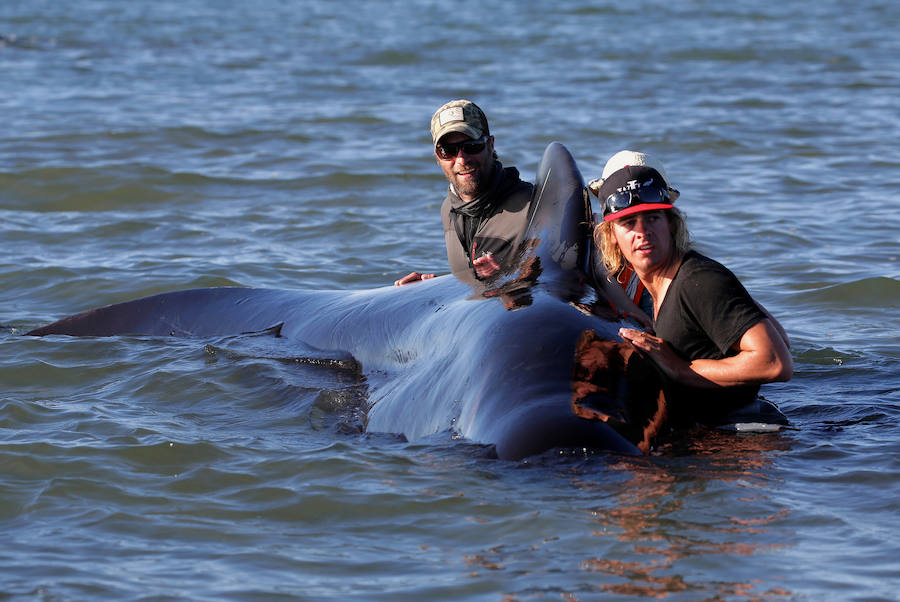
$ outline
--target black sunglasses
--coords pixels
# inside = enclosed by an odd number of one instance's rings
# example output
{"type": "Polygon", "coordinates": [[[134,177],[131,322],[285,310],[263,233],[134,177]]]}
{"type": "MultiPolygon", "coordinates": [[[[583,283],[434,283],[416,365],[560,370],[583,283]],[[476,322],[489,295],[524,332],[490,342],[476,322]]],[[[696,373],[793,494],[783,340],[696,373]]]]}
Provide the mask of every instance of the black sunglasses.
{"type": "Polygon", "coordinates": [[[602,208],[604,217],[638,204],[653,204],[666,203],[670,202],[670,196],[667,188],[655,186],[650,186],[632,190],[628,190],[616,192],[608,196],[605,200],[602,208]]]}
{"type": "Polygon", "coordinates": [[[461,150],[467,154],[474,155],[481,153],[485,148],[487,141],[487,136],[482,136],[481,138],[473,140],[468,140],[454,143],[440,142],[435,147],[435,151],[438,157],[443,160],[448,160],[455,159],[461,150]]]}

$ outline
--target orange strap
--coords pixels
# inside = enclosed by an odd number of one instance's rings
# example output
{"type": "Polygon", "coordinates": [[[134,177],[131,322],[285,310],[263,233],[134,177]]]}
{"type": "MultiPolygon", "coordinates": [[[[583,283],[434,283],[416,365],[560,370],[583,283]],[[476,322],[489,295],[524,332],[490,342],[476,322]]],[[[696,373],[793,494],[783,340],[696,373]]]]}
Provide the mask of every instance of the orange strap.
{"type": "MultiPolygon", "coordinates": [[[[627,266],[617,275],[617,280],[623,289],[627,291],[627,287],[634,273],[631,266],[627,266]]],[[[638,279],[634,295],[632,299],[635,304],[636,305],[640,306],[640,301],[645,288],[642,282],[638,279]]]]}

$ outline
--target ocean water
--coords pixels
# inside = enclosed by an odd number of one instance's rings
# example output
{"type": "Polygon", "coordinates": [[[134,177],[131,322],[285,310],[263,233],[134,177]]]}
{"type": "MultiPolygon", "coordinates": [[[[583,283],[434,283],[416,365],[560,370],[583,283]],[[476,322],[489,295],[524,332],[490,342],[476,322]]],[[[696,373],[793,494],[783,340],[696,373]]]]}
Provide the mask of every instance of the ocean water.
{"type": "Polygon", "coordinates": [[[0,299],[0,598],[11,600],[897,600],[900,589],[900,453],[900,263],[900,37],[900,5],[892,1],[612,3],[462,2],[290,2],[39,0],[0,3],[0,299]],[[681,445],[638,458],[574,452],[505,463],[449,433],[415,442],[360,432],[365,383],[347,366],[297,364],[239,337],[213,340],[27,338],[21,333],[75,311],[175,289],[217,285],[352,290],[384,286],[413,269],[447,272],[438,211],[446,184],[431,155],[428,121],[440,103],[470,97],[487,111],[501,159],[531,180],[545,145],[556,139],[570,148],[586,178],[598,176],[607,157],[624,148],[649,151],[664,160],[698,248],[731,268],[791,334],[795,378],[763,390],[790,417],[792,429],[762,436],[698,430],[681,445]]]}

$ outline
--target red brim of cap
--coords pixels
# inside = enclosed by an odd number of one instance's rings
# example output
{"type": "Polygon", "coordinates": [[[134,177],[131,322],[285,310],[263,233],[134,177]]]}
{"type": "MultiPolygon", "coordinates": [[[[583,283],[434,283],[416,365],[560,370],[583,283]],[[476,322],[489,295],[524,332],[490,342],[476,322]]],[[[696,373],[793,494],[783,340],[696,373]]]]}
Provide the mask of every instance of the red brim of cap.
{"type": "Polygon", "coordinates": [[[660,210],[673,208],[675,206],[670,203],[641,203],[624,209],[614,213],[604,216],[603,221],[611,221],[636,213],[640,212],[660,210]]]}

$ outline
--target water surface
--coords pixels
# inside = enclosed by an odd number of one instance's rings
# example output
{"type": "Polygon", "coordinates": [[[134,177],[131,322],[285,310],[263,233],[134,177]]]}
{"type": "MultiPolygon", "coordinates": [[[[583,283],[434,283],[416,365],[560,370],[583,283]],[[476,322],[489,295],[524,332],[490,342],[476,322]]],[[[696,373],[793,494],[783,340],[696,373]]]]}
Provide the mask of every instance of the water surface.
{"type": "Polygon", "coordinates": [[[900,586],[897,541],[900,288],[900,150],[896,100],[900,94],[900,9],[895,2],[707,2],[603,4],[582,1],[554,8],[538,2],[211,2],[44,1],[0,6],[0,65],[6,93],[0,96],[0,280],[4,308],[0,314],[0,518],[5,536],[0,558],[0,595],[12,599],[584,600],[639,599],[894,600],[900,586]],[[796,376],[764,391],[790,416],[793,430],[757,436],[701,431],[644,459],[570,452],[515,463],[492,460],[483,448],[445,434],[412,443],[359,430],[365,383],[352,368],[298,363],[289,351],[263,353],[241,337],[210,340],[24,338],[22,332],[75,311],[168,290],[219,285],[348,290],[382,286],[413,269],[447,272],[438,212],[445,183],[430,153],[429,118],[440,103],[469,96],[486,109],[501,159],[531,180],[545,145],[558,139],[572,151],[586,177],[597,177],[607,157],[626,147],[662,157],[699,249],[730,266],[791,334],[796,376]]]}

